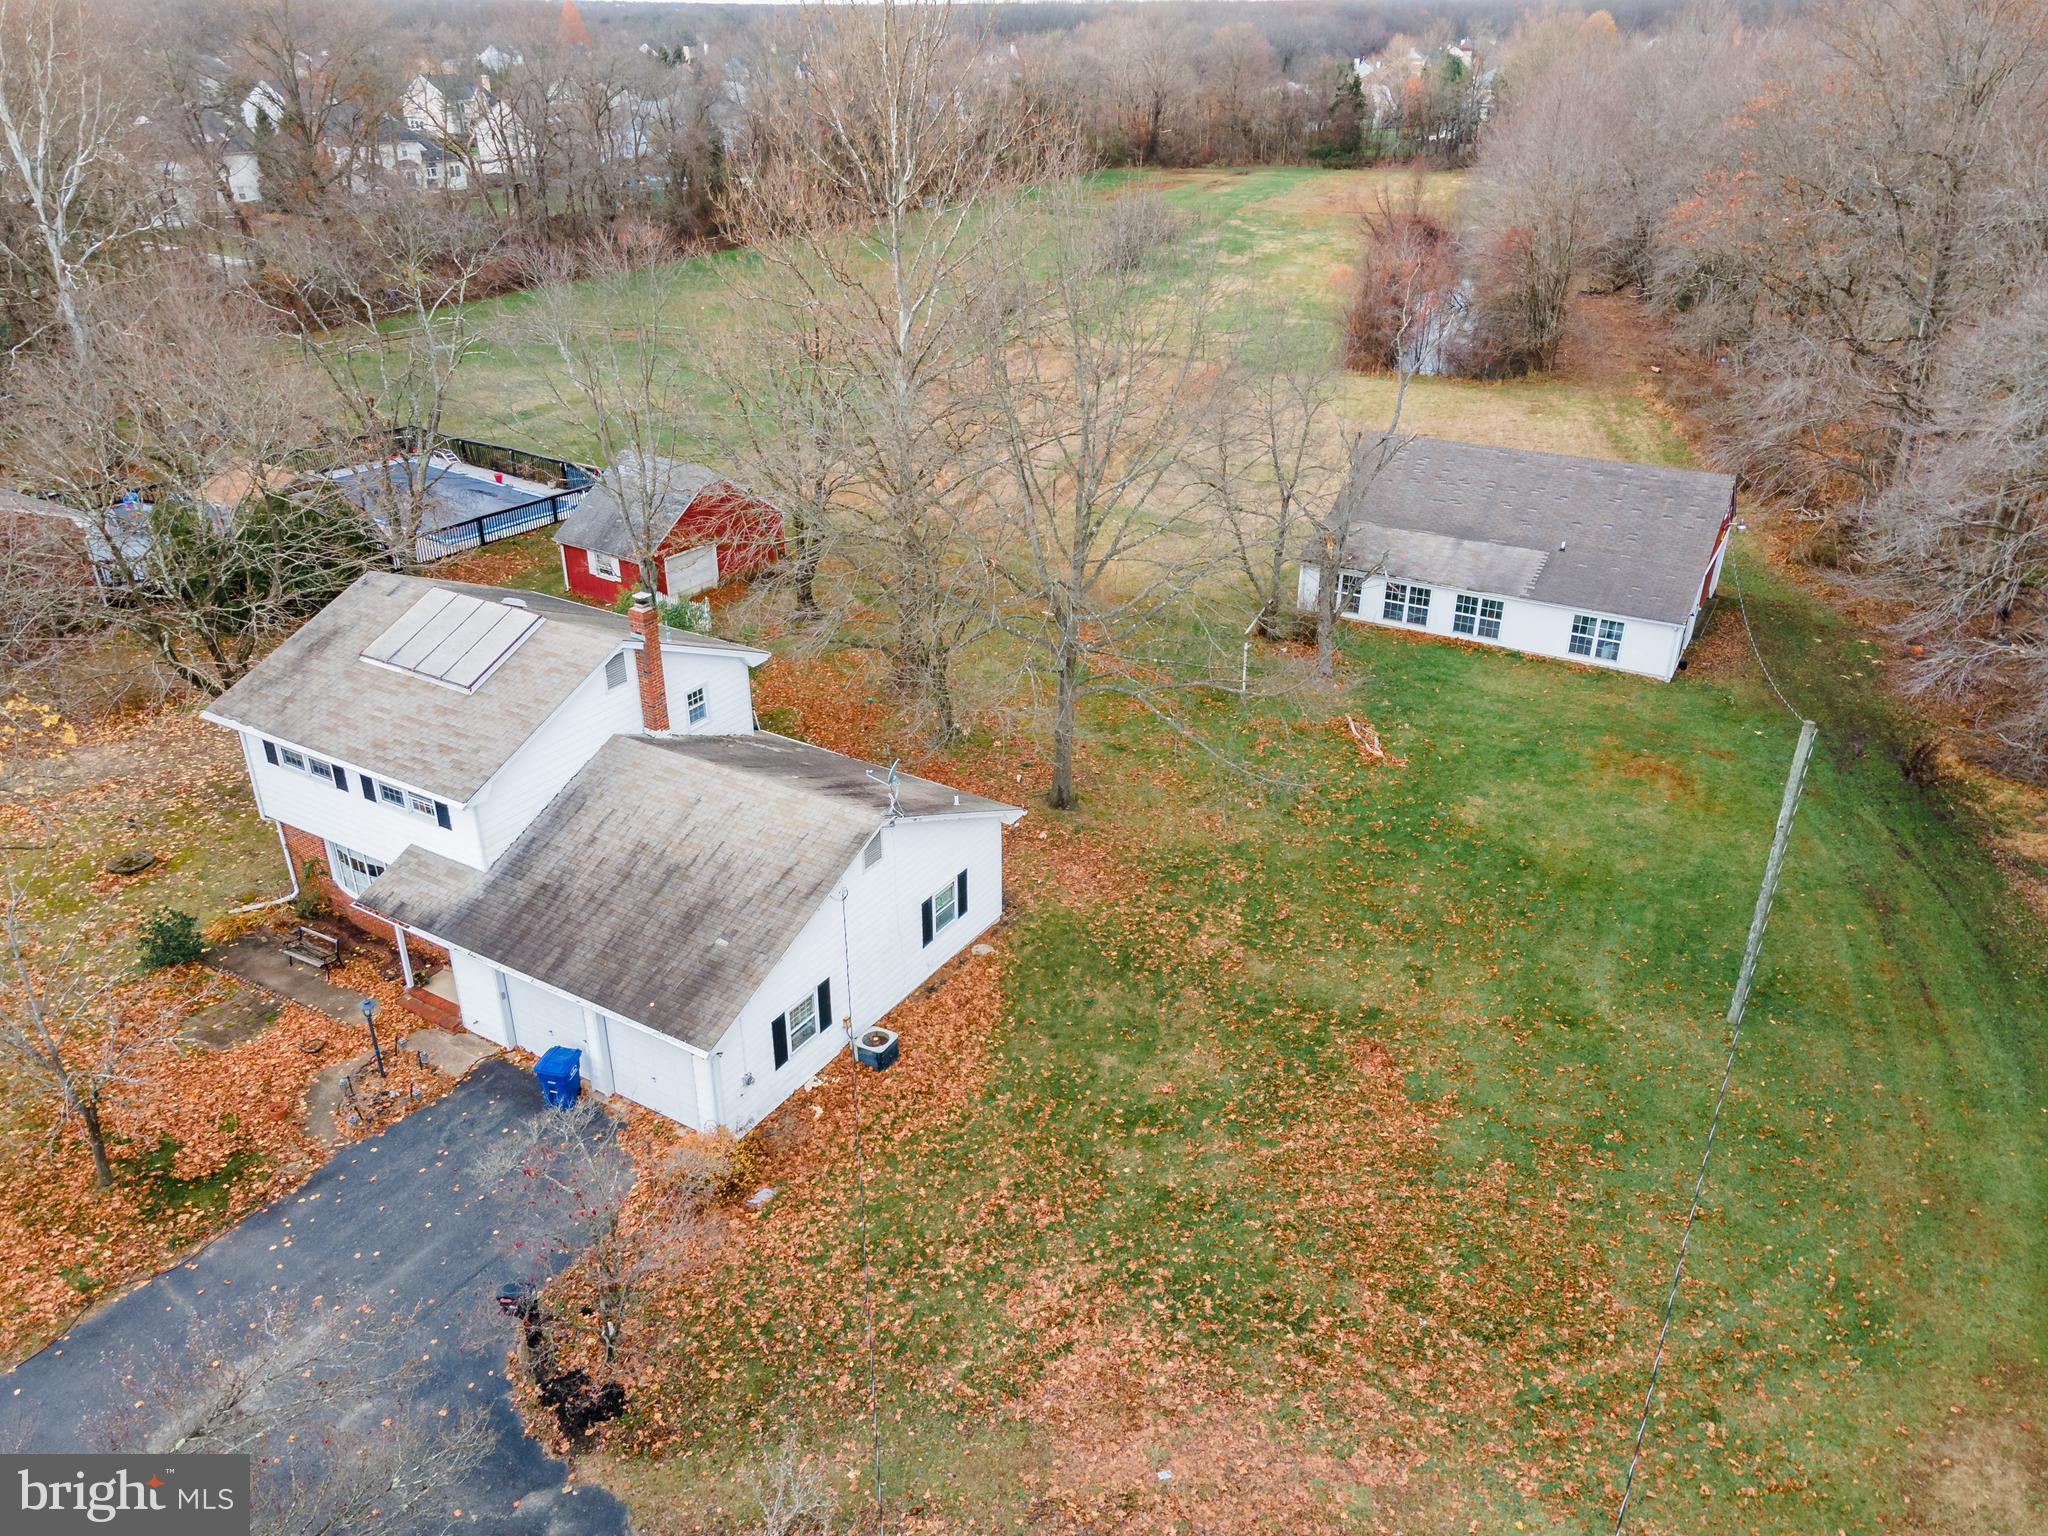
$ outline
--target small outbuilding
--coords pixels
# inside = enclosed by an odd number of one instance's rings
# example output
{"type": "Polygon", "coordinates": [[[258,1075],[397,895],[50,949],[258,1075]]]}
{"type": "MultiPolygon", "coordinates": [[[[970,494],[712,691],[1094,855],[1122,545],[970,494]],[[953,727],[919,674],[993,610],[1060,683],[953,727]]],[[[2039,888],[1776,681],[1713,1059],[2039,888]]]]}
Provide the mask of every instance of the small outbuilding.
{"type": "MultiPolygon", "coordinates": [[[[1337,612],[1346,618],[1668,679],[1679,669],[1717,587],[1736,508],[1733,476],[1414,437],[1391,444],[1378,434],[1359,442],[1338,506],[1345,530],[1337,612]]],[[[1321,548],[1302,552],[1297,604],[1313,610],[1324,578],[1321,548]]]]}
{"type": "Polygon", "coordinates": [[[654,592],[671,600],[697,596],[731,580],[751,575],[779,557],[783,535],[777,510],[705,466],[651,457],[621,460],[600,476],[556,530],[566,586],[577,596],[607,604],[646,586],[635,553],[646,543],[635,532],[659,533],[659,560],[650,575],[654,592]],[[642,531],[641,522],[657,525],[642,531]]]}

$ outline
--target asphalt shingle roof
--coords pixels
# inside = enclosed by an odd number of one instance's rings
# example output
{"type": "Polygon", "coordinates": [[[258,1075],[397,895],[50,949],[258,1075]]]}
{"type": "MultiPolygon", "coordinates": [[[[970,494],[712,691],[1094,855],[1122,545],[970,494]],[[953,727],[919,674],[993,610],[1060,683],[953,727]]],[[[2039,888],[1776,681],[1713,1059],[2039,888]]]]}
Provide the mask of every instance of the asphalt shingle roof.
{"type": "MultiPolygon", "coordinates": [[[[593,484],[555,530],[555,539],[560,545],[631,559],[639,542],[631,531],[627,509],[621,503],[612,482],[616,479],[637,483],[643,479],[643,466],[636,458],[623,459],[593,484]]],[[[667,518],[655,542],[665,537],[701,493],[709,486],[722,483],[725,478],[706,466],[658,457],[646,461],[644,476],[661,488],[662,496],[657,508],[667,518]]]]}
{"type": "MultiPolygon", "coordinates": [[[[888,815],[889,794],[878,766],[768,733],[734,737],[617,737],[607,743],[487,872],[414,848],[401,855],[359,900],[372,911],[697,1047],[711,1049],[888,815]]],[[[904,819],[996,815],[1007,823],[1024,814],[1016,808],[906,775],[898,783],[899,813],[904,819]]]]}
{"type": "MultiPolygon", "coordinates": [[[[206,716],[272,736],[455,802],[471,798],[571,692],[631,636],[627,618],[576,602],[531,593],[382,572],[367,572],[211,705],[206,716]],[[463,692],[419,676],[364,662],[361,654],[424,595],[438,588],[496,603],[513,598],[543,619],[474,692],[463,692]]],[[[768,654],[719,639],[663,629],[663,644],[737,652],[758,663],[768,654]]]]}
{"type": "Polygon", "coordinates": [[[1362,439],[1354,452],[1352,477],[1340,495],[1339,508],[1351,501],[1351,566],[1366,569],[1385,558],[1388,576],[1400,579],[1682,625],[1689,619],[1735,490],[1733,476],[1413,437],[1368,482],[1361,467],[1378,455],[1383,436],[1362,439]]]}

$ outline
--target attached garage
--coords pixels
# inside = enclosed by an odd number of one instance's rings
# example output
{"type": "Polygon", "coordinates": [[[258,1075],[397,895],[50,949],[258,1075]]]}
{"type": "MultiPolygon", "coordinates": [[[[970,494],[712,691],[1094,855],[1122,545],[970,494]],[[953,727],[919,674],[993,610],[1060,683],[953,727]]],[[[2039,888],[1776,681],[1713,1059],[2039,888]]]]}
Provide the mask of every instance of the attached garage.
{"type": "Polygon", "coordinates": [[[557,1045],[585,1052],[584,1075],[590,1076],[589,1048],[580,1004],[517,976],[501,971],[497,973],[515,1047],[538,1055],[557,1045]]]}
{"type": "Polygon", "coordinates": [[[697,1058],[680,1043],[625,1021],[606,1017],[604,1023],[615,1081],[621,1095],[689,1127],[703,1125],[697,1094],[697,1058]]]}

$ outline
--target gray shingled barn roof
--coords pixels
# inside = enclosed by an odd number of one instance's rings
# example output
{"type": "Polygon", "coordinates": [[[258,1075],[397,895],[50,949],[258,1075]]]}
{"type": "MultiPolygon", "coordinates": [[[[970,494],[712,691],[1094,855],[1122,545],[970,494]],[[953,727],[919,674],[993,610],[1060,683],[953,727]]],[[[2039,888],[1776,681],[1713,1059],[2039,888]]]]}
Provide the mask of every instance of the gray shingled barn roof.
{"type": "MultiPolygon", "coordinates": [[[[272,736],[458,803],[470,799],[570,693],[631,636],[627,618],[572,601],[530,593],[381,572],[366,573],[212,704],[205,716],[272,736]],[[513,597],[543,618],[532,632],[474,692],[466,693],[420,677],[362,661],[362,652],[427,593],[439,588],[497,603],[513,597]]],[[[664,644],[739,652],[755,664],[769,654],[710,637],[663,629],[664,644]]]]}
{"type": "MultiPolygon", "coordinates": [[[[364,907],[623,1017],[707,1050],[713,1047],[888,815],[884,769],[767,732],[745,737],[615,737],[582,769],[487,872],[414,848],[401,855],[359,900],[364,907]]],[[[1023,811],[921,779],[899,780],[899,809],[905,819],[994,815],[1013,822],[1023,811]]]]}
{"type": "MultiPolygon", "coordinates": [[[[1735,489],[1732,476],[1413,437],[1404,443],[1367,486],[1352,514],[1351,565],[1364,570],[1385,558],[1391,578],[1683,625],[1690,617],[1735,489]]],[[[1361,465],[1377,453],[1383,437],[1363,439],[1354,454],[1354,480],[1340,496],[1354,496],[1361,465]]]]}
{"type": "MultiPolygon", "coordinates": [[[[622,459],[593,484],[555,530],[557,544],[631,560],[639,541],[632,534],[626,509],[622,506],[612,482],[618,477],[632,482],[640,479],[640,460],[631,456],[622,459]]],[[[725,478],[706,466],[658,457],[648,461],[653,467],[651,474],[662,491],[660,510],[667,519],[659,534],[663,539],[706,487],[722,483],[725,478]]]]}

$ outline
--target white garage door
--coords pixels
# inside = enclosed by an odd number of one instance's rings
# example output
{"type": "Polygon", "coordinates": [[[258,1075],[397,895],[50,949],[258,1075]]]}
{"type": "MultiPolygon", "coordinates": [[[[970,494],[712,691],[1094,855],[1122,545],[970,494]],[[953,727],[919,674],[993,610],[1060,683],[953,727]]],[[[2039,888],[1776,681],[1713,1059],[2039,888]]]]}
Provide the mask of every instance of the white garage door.
{"type": "Polygon", "coordinates": [[[664,574],[668,593],[671,597],[695,596],[718,587],[719,582],[716,546],[707,544],[679,552],[667,558],[664,574]]]}
{"type": "Polygon", "coordinates": [[[565,1046],[585,1052],[581,1068],[587,1080],[591,1067],[580,1005],[510,974],[502,974],[517,1047],[539,1055],[552,1046],[565,1046]]]}
{"type": "Polygon", "coordinates": [[[620,1094],[694,1129],[702,1126],[697,1106],[695,1057],[677,1042],[614,1019],[606,1020],[616,1088],[620,1094]]]}

